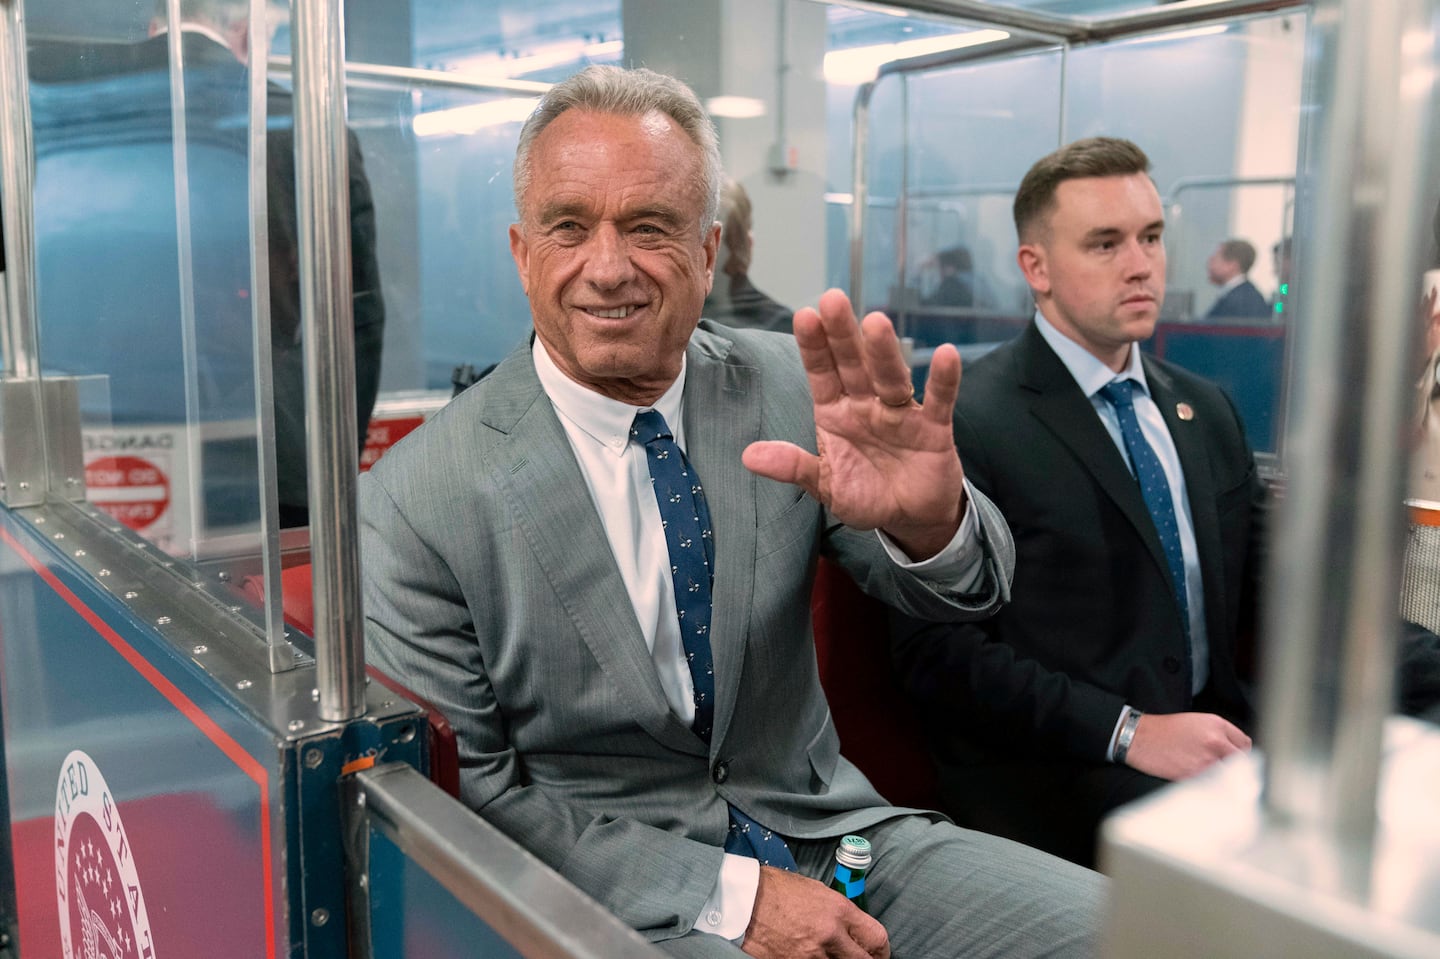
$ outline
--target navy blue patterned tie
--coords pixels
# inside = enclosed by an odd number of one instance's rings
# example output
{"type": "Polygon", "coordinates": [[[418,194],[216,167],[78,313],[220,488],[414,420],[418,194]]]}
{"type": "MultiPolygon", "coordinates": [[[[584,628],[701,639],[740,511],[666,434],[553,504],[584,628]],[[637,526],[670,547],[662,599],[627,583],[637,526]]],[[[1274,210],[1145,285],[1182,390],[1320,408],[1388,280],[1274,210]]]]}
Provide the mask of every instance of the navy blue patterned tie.
{"type": "MultiPolygon", "coordinates": [[[[715,549],[709,512],[697,474],[677,444],[663,416],[656,410],[644,410],[636,414],[631,433],[633,439],[643,445],[671,562],[671,573],[682,644],[694,687],[695,717],[691,727],[708,745],[712,734],[714,702],[714,670],[709,634],[715,549]]],[[[795,861],[783,839],[732,806],[725,851],[758,859],[761,863],[794,871],[795,861]]]]}
{"type": "Polygon", "coordinates": [[[1116,412],[1124,442],[1134,468],[1144,501],[1150,513],[1166,558],[1180,609],[1185,634],[1188,644],[1190,625],[1184,560],[1177,520],[1170,488],[1163,468],[1156,454],[1143,435],[1134,407],[1134,391],[1137,385],[1133,380],[1117,380],[1105,385],[1099,392],[1109,402],[1116,412]]]}

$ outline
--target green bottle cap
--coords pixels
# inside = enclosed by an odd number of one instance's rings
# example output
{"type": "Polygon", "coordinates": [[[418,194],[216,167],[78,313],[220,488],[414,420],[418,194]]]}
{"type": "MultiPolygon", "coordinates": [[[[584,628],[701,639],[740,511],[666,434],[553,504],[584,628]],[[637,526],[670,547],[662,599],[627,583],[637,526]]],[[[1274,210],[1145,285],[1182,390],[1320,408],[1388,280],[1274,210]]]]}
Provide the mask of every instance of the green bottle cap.
{"type": "Polygon", "coordinates": [[[846,866],[853,869],[865,869],[870,866],[872,859],[872,851],[870,841],[862,836],[854,835],[847,835],[842,838],[836,852],[836,860],[846,866]]]}

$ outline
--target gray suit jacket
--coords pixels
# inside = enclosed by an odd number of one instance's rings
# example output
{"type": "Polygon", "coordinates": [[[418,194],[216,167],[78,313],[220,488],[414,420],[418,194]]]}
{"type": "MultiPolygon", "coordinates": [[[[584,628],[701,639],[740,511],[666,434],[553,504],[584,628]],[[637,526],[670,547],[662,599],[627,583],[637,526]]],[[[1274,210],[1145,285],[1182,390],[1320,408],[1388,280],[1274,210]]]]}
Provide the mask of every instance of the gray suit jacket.
{"type": "Polygon", "coordinates": [[[845,529],[798,488],[753,476],[740,463],[743,447],[757,439],[787,439],[814,450],[813,408],[793,337],[701,325],[689,343],[685,407],[687,452],[703,480],[715,530],[716,564],[711,638],[717,679],[714,734],[708,747],[669,709],[590,495],[561,424],[535,376],[529,343],[388,453],[360,482],[368,659],[438,705],[458,732],[462,799],[635,928],[656,939],[685,934],[714,887],[728,825],[727,801],[788,837],[843,835],[894,815],[859,771],[843,758],[818,677],[807,602],[818,552],[835,557],[865,590],[917,615],[955,621],[988,615],[1007,597],[1014,551],[1005,522],[987,499],[974,498],[987,542],[987,580],[980,595],[947,597],[888,562],[874,534],[845,529]]]}

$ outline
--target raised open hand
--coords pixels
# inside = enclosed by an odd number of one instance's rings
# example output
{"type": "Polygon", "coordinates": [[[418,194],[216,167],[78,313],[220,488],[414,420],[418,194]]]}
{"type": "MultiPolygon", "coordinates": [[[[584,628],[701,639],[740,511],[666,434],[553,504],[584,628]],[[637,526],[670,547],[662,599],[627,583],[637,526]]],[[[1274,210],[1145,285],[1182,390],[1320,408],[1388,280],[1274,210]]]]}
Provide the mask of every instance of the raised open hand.
{"type": "Polygon", "coordinates": [[[914,560],[926,559],[938,553],[953,537],[963,515],[963,471],[954,445],[952,417],[960,380],[960,356],[953,346],[940,346],[933,355],[923,406],[914,401],[910,375],[890,320],[877,311],[858,324],[848,298],[836,289],[822,295],[818,311],[806,307],[795,314],[794,329],[814,400],[818,456],[787,442],[761,441],[748,446],[743,462],[753,472],[772,479],[798,484],[853,529],[882,529],[914,560]]]}

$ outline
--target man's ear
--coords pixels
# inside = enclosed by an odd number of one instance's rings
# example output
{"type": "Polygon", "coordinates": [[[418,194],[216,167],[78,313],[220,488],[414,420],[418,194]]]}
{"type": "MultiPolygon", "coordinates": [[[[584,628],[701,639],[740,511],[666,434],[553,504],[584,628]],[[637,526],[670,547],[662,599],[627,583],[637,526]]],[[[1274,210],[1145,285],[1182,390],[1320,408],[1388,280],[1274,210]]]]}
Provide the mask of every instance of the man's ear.
{"type": "Polygon", "coordinates": [[[705,252],[706,264],[705,268],[707,281],[706,290],[707,296],[713,287],[715,269],[717,260],[722,227],[719,221],[715,221],[705,235],[703,241],[703,247],[705,252]]]}
{"type": "Polygon", "coordinates": [[[1044,295],[1050,293],[1050,280],[1048,274],[1048,263],[1044,246],[1037,243],[1023,243],[1019,248],[1017,255],[1017,262],[1028,284],[1036,294],[1044,295]]]}
{"type": "Polygon", "coordinates": [[[510,249],[516,265],[518,275],[524,292],[529,297],[529,283],[528,279],[529,265],[529,253],[527,241],[520,223],[512,223],[509,229],[510,249]]]}

